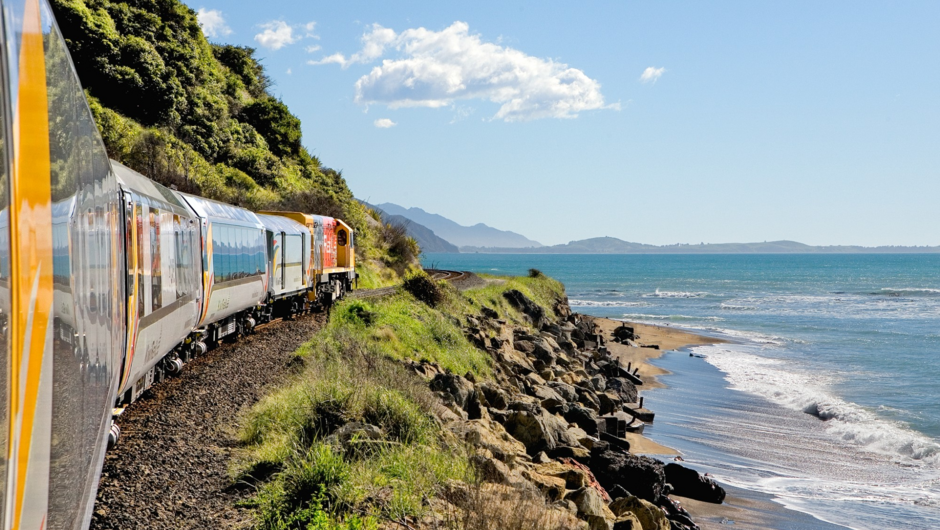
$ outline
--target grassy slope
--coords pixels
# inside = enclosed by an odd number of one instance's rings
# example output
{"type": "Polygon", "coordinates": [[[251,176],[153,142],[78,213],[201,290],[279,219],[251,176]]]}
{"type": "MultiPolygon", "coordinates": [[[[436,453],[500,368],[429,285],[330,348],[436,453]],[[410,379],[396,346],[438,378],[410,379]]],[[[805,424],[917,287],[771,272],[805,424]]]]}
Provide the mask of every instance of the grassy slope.
{"type": "Polygon", "coordinates": [[[448,438],[432,413],[437,399],[429,390],[426,382],[404,368],[400,360],[429,360],[452,372],[486,379],[491,372],[491,360],[486,352],[473,348],[459,327],[466,314],[478,314],[482,304],[499,311],[500,316],[518,325],[525,325],[523,316],[506,302],[501,293],[516,288],[550,311],[556,300],[564,296],[562,284],[544,276],[537,278],[501,278],[487,286],[460,293],[444,285],[445,299],[433,309],[404,292],[376,301],[346,301],[334,308],[330,324],[296,353],[305,366],[295,380],[263,400],[242,419],[241,435],[245,453],[232,472],[236,480],[261,481],[256,503],[261,528],[355,528],[373,526],[378,519],[396,520],[405,515],[420,516],[448,479],[472,480],[466,447],[448,438]],[[380,426],[386,435],[382,441],[348,445],[352,450],[329,445],[324,435],[343,422],[358,421],[380,426]]]}

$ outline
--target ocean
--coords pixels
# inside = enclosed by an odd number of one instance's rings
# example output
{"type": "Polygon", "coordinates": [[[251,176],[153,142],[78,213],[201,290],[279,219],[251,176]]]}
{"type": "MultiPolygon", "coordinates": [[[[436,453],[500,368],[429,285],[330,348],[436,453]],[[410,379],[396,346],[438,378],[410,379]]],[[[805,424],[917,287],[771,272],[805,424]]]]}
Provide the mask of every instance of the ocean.
{"type": "Polygon", "coordinates": [[[426,266],[494,274],[524,274],[533,267],[565,283],[572,309],[586,314],[683,328],[724,338],[732,342],[667,353],[653,363],[672,372],[660,379],[668,387],[644,392],[645,400],[658,416],[646,432],[650,438],[681,451],[687,463],[726,484],[772,496],[779,503],[831,523],[857,529],[903,528],[929,530],[940,529],[940,255],[534,255],[430,254],[423,257],[426,266]]]}

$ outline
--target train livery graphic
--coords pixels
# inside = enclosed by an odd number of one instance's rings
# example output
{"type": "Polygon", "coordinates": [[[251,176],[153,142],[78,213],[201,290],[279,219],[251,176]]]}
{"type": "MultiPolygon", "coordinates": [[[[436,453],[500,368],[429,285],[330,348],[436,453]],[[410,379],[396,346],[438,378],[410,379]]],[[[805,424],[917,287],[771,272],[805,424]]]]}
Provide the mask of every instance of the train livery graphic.
{"type": "Polygon", "coordinates": [[[231,340],[272,319],[327,306],[353,287],[356,281],[354,231],[341,220],[299,212],[252,212],[235,206],[173,191],[108,158],[61,34],[46,0],[0,0],[0,88],[0,346],[7,359],[0,369],[0,529],[80,529],[88,527],[105,452],[119,434],[112,420],[115,410],[134,401],[153,384],[180,371],[184,363],[221,341],[231,340]]]}

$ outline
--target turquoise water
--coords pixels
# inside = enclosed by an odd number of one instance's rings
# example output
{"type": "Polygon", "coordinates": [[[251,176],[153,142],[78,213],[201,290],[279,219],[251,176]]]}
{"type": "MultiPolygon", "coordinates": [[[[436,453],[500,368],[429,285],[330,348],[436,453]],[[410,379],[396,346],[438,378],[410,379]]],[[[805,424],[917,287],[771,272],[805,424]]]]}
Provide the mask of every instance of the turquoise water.
{"type": "Polygon", "coordinates": [[[674,373],[662,379],[670,388],[645,393],[658,415],[649,435],[681,450],[685,457],[729,484],[771,494],[785,505],[852,528],[906,527],[926,530],[940,528],[940,255],[784,255],[628,256],[433,254],[424,257],[427,266],[499,274],[523,274],[533,266],[565,283],[572,307],[587,314],[693,329],[731,339],[734,343],[693,348],[694,358],[687,352],[666,354],[658,363],[674,373]]]}

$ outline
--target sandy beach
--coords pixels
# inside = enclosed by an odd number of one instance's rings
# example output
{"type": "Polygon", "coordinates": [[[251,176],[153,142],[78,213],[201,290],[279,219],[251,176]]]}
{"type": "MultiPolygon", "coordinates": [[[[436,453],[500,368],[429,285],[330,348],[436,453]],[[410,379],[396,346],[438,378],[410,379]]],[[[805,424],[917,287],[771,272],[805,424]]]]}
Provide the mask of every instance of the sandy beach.
{"type": "MultiPolygon", "coordinates": [[[[767,495],[724,485],[728,495],[721,505],[675,496],[692,515],[695,522],[704,530],[720,530],[730,527],[747,530],[764,530],[768,528],[810,529],[835,527],[806,514],[787,509],[767,495]]],[[[724,343],[724,340],[668,327],[627,322],[639,337],[636,347],[608,340],[607,346],[611,353],[624,364],[639,368],[638,374],[644,382],[642,390],[666,387],[657,377],[670,373],[648,362],[668,352],[698,345],[724,343]]],[[[658,443],[642,435],[628,433],[626,437],[631,445],[631,452],[650,456],[668,461],[680,455],[679,451],[658,443]]],[[[613,337],[612,332],[624,322],[603,318],[595,318],[595,323],[609,340],[613,337]]],[[[651,408],[655,413],[655,404],[651,408]]]]}

